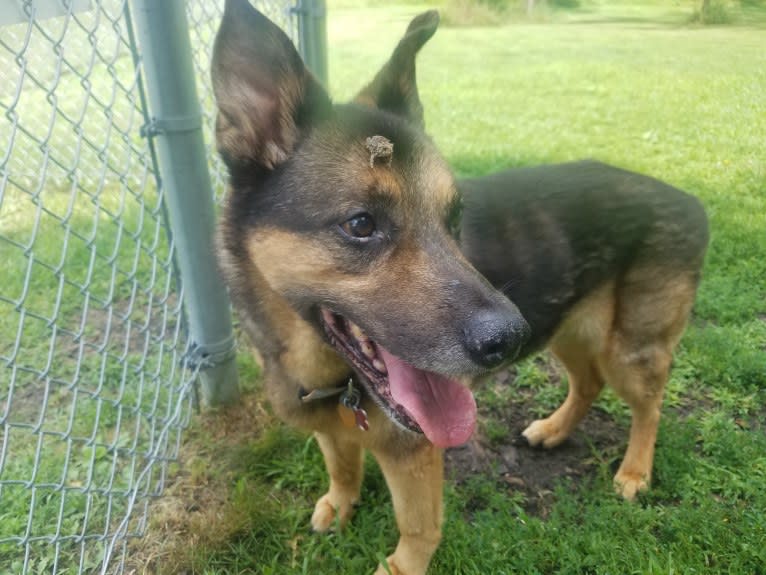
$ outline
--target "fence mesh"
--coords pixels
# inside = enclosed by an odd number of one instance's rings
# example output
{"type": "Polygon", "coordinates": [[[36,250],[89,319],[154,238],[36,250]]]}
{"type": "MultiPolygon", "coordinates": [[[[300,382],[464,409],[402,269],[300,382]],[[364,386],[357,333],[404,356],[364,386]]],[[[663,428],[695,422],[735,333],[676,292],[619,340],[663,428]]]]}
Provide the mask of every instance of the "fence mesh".
{"type": "MultiPolygon", "coordinates": [[[[211,164],[210,171],[211,179],[217,200],[221,200],[225,190],[226,170],[215,150],[214,131],[214,121],[215,115],[214,98],[210,76],[210,61],[213,43],[222,12],[223,1],[191,0],[187,4],[187,8],[193,57],[197,78],[197,91],[202,104],[203,122],[203,130],[211,164]]],[[[296,13],[292,3],[281,1],[251,2],[266,14],[288,34],[297,45],[298,35],[296,13]]]]}
{"type": "MultiPolygon", "coordinates": [[[[188,340],[184,327],[179,279],[173,268],[173,248],[163,215],[163,189],[158,189],[152,144],[140,135],[148,113],[143,109],[137,49],[132,40],[128,2],[117,0],[22,0],[0,4],[0,113],[0,317],[0,573],[61,573],[122,572],[128,541],[145,533],[152,499],[162,493],[169,464],[177,455],[181,434],[191,415],[191,393],[196,374],[184,361],[188,340]]],[[[222,194],[224,175],[212,147],[212,96],[209,80],[209,57],[223,2],[192,0],[187,3],[194,62],[197,68],[216,194],[222,194]]],[[[294,33],[292,13],[282,2],[259,6],[294,33]]]]}

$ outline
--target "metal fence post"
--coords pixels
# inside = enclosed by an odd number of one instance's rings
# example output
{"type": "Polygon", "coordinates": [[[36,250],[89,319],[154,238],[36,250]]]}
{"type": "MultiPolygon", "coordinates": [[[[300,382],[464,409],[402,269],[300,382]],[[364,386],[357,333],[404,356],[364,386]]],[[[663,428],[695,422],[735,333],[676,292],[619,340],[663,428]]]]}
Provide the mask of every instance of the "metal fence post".
{"type": "Polygon", "coordinates": [[[132,14],[139,46],[151,119],[144,134],[155,139],[158,154],[160,179],[172,231],[194,357],[201,365],[200,373],[204,401],[211,405],[232,402],[239,396],[229,298],[221,278],[217,271],[212,247],[215,216],[213,197],[202,130],[202,118],[196,86],[184,0],[131,0],[132,14]]]}
{"type": "Polygon", "coordinates": [[[295,10],[298,14],[299,51],[307,66],[317,77],[323,85],[328,86],[326,22],[326,0],[298,0],[295,10]]]}

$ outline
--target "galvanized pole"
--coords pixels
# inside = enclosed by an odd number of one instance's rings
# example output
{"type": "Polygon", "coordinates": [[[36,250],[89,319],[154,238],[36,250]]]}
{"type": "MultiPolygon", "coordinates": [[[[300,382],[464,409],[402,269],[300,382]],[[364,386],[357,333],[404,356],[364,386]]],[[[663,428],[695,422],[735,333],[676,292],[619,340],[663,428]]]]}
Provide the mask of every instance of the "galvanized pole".
{"type": "Polygon", "coordinates": [[[184,0],[131,0],[132,12],[141,60],[151,120],[144,130],[145,135],[154,139],[158,154],[159,174],[158,182],[162,189],[172,231],[177,266],[180,271],[184,302],[192,346],[191,362],[199,364],[204,402],[211,405],[233,402],[239,395],[230,307],[227,293],[216,267],[213,249],[215,213],[202,127],[200,103],[197,93],[184,0]]]}
{"type": "Polygon", "coordinates": [[[294,10],[298,16],[299,51],[306,64],[323,85],[328,86],[326,22],[326,0],[298,0],[297,6],[294,10]]]}

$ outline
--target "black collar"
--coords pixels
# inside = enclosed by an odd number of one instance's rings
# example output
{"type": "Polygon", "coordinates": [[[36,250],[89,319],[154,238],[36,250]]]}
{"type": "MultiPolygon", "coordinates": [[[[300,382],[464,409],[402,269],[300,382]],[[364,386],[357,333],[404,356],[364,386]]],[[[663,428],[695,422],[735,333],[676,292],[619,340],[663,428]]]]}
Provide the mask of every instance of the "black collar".
{"type": "Polygon", "coordinates": [[[301,386],[298,393],[301,402],[308,403],[341,395],[345,391],[355,389],[361,393],[362,388],[356,380],[353,374],[343,381],[344,382],[336,386],[328,388],[317,388],[309,391],[301,386]]]}

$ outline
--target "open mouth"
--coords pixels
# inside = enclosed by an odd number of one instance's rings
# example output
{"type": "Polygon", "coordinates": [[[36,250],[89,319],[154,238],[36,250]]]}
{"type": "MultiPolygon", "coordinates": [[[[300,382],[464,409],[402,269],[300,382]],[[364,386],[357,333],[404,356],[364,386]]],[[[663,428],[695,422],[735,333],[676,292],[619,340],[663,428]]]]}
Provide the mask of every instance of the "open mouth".
{"type": "Polygon", "coordinates": [[[417,368],[397,357],[372,340],[354,323],[338,314],[322,308],[320,316],[323,327],[330,342],[357,371],[367,392],[381,409],[394,421],[406,429],[423,434],[437,447],[449,447],[465,443],[474,431],[476,420],[476,405],[472,393],[455,378],[417,368]]]}

